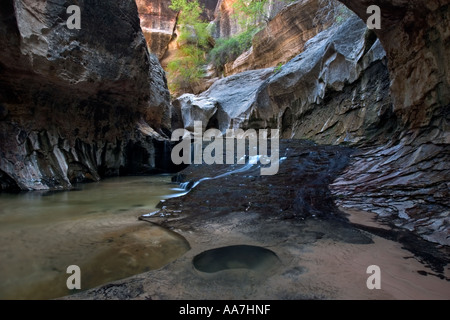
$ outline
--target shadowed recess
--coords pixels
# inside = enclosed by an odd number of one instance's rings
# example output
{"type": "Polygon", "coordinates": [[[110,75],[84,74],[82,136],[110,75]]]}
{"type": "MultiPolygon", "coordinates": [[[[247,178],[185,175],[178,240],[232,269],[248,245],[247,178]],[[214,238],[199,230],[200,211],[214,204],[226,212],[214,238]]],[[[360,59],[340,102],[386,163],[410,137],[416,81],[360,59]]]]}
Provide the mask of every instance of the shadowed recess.
{"type": "Polygon", "coordinates": [[[209,250],[201,253],[193,258],[193,263],[195,268],[200,271],[208,273],[213,273],[230,269],[247,269],[261,271],[274,266],[280,261],[277,255],[272,251],[268,249],[256,246],[244,245],[233,245],[209,250]]]}

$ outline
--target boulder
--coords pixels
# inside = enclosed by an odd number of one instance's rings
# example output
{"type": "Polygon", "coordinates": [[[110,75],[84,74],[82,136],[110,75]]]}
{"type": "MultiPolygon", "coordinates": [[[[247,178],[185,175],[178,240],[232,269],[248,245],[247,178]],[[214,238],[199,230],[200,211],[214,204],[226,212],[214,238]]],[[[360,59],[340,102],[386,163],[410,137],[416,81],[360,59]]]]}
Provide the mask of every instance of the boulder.
{"type": "Polygon", "coordinates": [[[202,121],[205,127],[212,127],[216,128],[223,132],[230,128],[239,128],[241,124],[247,120],[251,112],[251,107],[254,100],[258,88],[263,82],[268,77],[273,74],[273,67],[264,69],[247,71],[242,73],[217,80],[208,90],[196,96],[190,94],[186,94],[174,101],[173,105],[182,111],[184,127],[191,130],[191,124],[195,121],[202,121]],[[216,108],[211,108],[213,104],[216,108]]]}
{"type": "Polygon", "coordinates": [[[174,108],[178,110],[177,114],[181,114],[181,118],[183,123],[183,127],[188,130],[194,132],[194,122],[199,120],[202,124],[202,128],[204,132],[212,116],[214,116],[217,111],[218,103],[215,99],[211,98],[197,97],[192,94],[184,94],[177,99],[173,102],[174,108]]]}

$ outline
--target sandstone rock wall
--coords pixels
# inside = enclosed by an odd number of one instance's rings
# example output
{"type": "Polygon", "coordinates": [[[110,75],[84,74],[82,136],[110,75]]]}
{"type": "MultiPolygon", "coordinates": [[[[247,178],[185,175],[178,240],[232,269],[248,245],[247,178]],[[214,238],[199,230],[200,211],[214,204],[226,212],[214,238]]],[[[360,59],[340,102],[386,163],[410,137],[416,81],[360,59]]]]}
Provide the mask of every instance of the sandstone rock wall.
{"type": "Polygon", "coordinates": [[[245,52],[234,61],[229,63],[225,67],[225,75],[231,75],[247,70],[257,69],[277,66],[279,63],[284,64],[303,51],[306,42],[328,26],[318,25],[314,22],[319,6],[319,0],[301,0],[288,5],[275,15],[265,28],[255,35],[252,47],[249,51],[245,52]]]}
{"type": "MultiPolygon", "coordinates": [[[[177,49],[175,44],[177,36],[177,31],[176,29],[178,13],[168,7],[172,4],[170,0],[135,0],[137,5],[140,19],[140,24],[144,34],[150,52],[156,55],[164,67],[165,67],[172,57],[177,49]]],[[[203,8],[202,18],[208,21],[214,20],[214,15],[218,0],[200,0],[199,3],[203,8]]]]}
{"type": "MultiPolygon", "coordinates": [[[[352,17],[342,25],[321,32],[307,43],[303,52],[289,62],[278,72],[273,71],[263,79],[252,82],[246,79],[253,71],[236,74],[216,82],[217,89],[221,83],[240,83],[235,87],[227,85],[216,91],[210,89],[200,96],[192,97],[192,101],[203,98],[218,102],[217,110],[238,110],[244,106],[236,121],[216,121],[215,125],[223,131],[226,126],[236,125],[243,128],[281,128],[283,138],[309,139],[323,144],[347,144],[359,146],[360,150],[352,156],[351,163],[341,176],[330,186],[338,204],[343,207],[376,212],[381,219],[392,225],[412,230],[427,240],[442,244],[449,245],[449,192],[450,171],[449,124],[450,116],[445,98],[445,89],[438,90],[442,83],[434,84],[439,92],[431,95],[436,100],[430,105],[422,104],[426,116],[421,118],[412,104],[407,108],[397,106],[398,101],[414,101],[421,93],[421,82],[410,85],[420,86],[414,95],[409,87],[405,91],[396,91],[395,81],[409,82],[409,77],[395,79],[391,95],[391,79],[397,76],[389,73],[393,63],[388,61],[389,57],[373,31],[369,31],[362,20],[352,17]],[[249,97],[249,101],[238,97],[249,97]],[[222,97],[233,96],[228,100],[222,97]]],[[[403,67],[424,69],[423,63],[407,64],[403,67]]],[[[218,113],[209,119],[209,126],[213,124],[218,113]]],[[[423,73],[426,82],[429,74],[423,73]]],[[[398,65],[394,71],[402,68],[398,65]]],[[[439,45],[434,50],[441,50],[439,45]]]]}
{"type": "Polygon", "coordinates": [[[437,0],[414,0],[410,1],[392,0],[340,0],[364,20],[369,16],[366,12],[368,5],[378,5],[381,10],[381,29],[375,31],[387,53],[392,82],[391,89],[396,113],[407,127],[415,129],[429,125],[447,109],[450,104],[450,7],[449,1],[437,0]]]}
{"type": "MultiPolygon", "coordinates": [[[[218,0],[216,8],[214,14],[214,38],[227,38],[237,34],[243,31],[243,29],[237,16],[234,7],[236,0],[218,0]]],[[[274,18],[286,5],[287,2],[282,0],[269,0],[264,8],[267,19],[270,20],[274,18]]]]}
{"type": "Polygon", "coordinates": [[[214,31],[214,38],[227,38],[242,31],[242,29],[239,24],[238,20],[235,16],[235,10],[233,9],[233,5],[235,2],[235,0],[218,0],[217,6],[215,10],[214,31]]]}
{"type": "Polygon", "coordinates": [[[156,55],[161,60],[167,49],[169,43],[172,38],[176,25],[178,13],[169,8],[171,1],[169,0],[136,0],[140,19],[140,24],[150,51],[156,55]]]}
{"type": "Polygon", "coordinates": [[[393,101],[393,116],[399,120],[396,127],[399,134],[386,144],[364,150],[354,156],[351,164],[344,174],[331,186],[341,206],[376,212],[384,219],[396,225],[414,231],[429,241],[450,245],[449,217],[450,163],[450,74],[449,70],[450,52],[450,6],[448,1],[434,0],[430,1],[418,0],[409,1],[391,0],[368,1],[364,0],[340,0],[365,20],[368,16],[366,10],[369,5],[378,5],[381,10],[381,29],[375,31],[387,53],[391,84],[390,89],[393,101]]]}
{"type": "Polygon", "coordinates": [[[389,139],[395,129],[396,119],[392,115],[392,104],[389,94],[389,75],[386,65],[385,53],[380,43],[373,34],[358,17],[354,16],[341,26],[337,26],[322,32],[307,42],[305,51],[283,66],[280,71],[270,68],[243,72],[216,81],[212,87],[198,96],[183,96],[173,104],[186,108],[185,104],[196,105],[200,110],[203,103],[214,101],[218,103],[216,115],[208,112],[207,121],[215,121],[216,127],[223,131],[229,128],[281,128],[283,138],[309,139],[325,144],[360,143],[375,139],[389,139]]]}
{"type": "Polygon", "coordinates": [[[62,0],[51,1],[41,0],[6,0],[0,6],[0,105],[0,184],[2,190],[11,189],[34,190],[39,189],[70,188],[72,183],[80,181],[94,181],[103,176],[134,172],[149,172],[157,168],[158,153],[163,149],[164,140],[162,135],[170,128],[169,117],[169,95],[165,82],[164,73],[155,57],[149,55],[139,22],[136,4],[129,0],[109,1],[80,1],[81,15],[81,30],[69,30],[66,26],[66,21],[69,16],[66,12],[67,3],[62,0]]]}

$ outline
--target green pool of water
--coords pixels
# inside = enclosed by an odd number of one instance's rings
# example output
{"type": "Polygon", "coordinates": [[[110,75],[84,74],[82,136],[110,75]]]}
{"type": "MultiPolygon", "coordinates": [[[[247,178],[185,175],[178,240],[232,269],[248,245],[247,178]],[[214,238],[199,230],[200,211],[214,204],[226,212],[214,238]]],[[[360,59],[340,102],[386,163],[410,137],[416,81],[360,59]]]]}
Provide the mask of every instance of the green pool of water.
{"type": "Polygon", "coordinates": [[[66,273],[69,265],[78,265],[81,270],[81,290],[85,290],[108,282],[124,278],[150,270],[157,269],[174,260],[189,250],[189,245],[184,238],[173,232],[137,219],[141,215],[153,211],[160,200],[179,195],[181,191],[173,186],[170,175],[159,175],[144,177],[124,177],[107,179],[97,183],[78,185],[74,191],[49,192],[27,192],[16,194],[0,194],[0,299],[51,299],[78,292],[67,288],[66,281],[71,274],[66,273]]]}

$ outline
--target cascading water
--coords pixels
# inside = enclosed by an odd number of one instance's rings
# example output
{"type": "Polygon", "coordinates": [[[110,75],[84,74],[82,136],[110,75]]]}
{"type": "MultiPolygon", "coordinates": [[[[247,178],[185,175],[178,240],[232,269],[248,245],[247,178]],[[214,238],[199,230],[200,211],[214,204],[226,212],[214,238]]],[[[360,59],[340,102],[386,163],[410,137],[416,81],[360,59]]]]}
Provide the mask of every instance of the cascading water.
{"type": "MultiPolygon", "coordinates": [[[[242,166],[214,177],[204,177],[197,181],[193,182],[191,181],[180,183],[180,189],[188,191],[194,188],[203,181],[209,180],[213,180],[225,177],[236,173],[240,173],[248,171],[251,169],[259,168],[261,166],[257,164],[263,156],[259,155],[254,156],[245,156],[240,159],[238,163],[247,159],[248,161],[242,166]]],[[[286,157],[279,158],[279,164],[286,159],[286,157]]]]}

